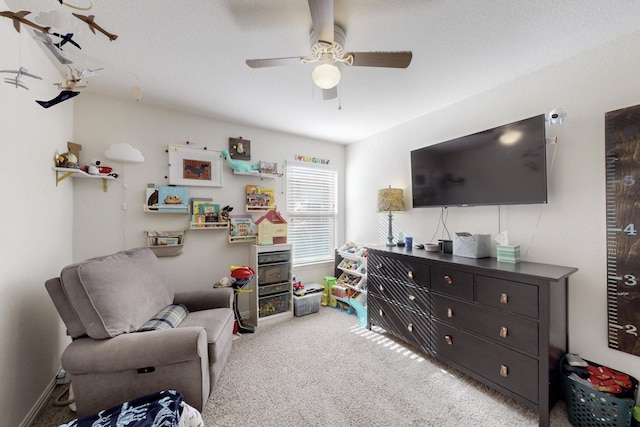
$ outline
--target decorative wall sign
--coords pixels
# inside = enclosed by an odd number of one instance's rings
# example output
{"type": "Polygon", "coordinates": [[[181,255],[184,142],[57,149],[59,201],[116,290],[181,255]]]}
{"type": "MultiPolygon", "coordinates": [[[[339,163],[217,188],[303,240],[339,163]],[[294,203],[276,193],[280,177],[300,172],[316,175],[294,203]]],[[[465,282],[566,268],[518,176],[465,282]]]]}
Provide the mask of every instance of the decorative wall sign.
{"type": "Polygon", "coordinates": [[[242,138],[229,138],[229,154],[232,159],[239,160],[251,160],[251,156],[250,141],[242,138]]]}
{"type": "Polygon", "coordinates": [[[217,150],[203,149],[189,146],[169,145],[168,153],[169,161],[169,184],[173,185],[196,186],[205,186],[222,187],[222,159],[221,152],[217,150]]]}
{"type": "Polygon", "coordinates": [[[608,322],[608,347],[640,356],[640,343],[638,339],[640,324],[640,241],[638,234],[640,227],[640,142],[640,105],[605,113],[606,204],[607,254],[607,300],[608,322]]]}
{"type": "Polygon", "coordinates": [[[328,160],[330,159],[324,159],[318,158],[311,156],[299,155],[295,155],[295,160],[304,162],[320,164],[328,165],[330,161],[328,160]]]}

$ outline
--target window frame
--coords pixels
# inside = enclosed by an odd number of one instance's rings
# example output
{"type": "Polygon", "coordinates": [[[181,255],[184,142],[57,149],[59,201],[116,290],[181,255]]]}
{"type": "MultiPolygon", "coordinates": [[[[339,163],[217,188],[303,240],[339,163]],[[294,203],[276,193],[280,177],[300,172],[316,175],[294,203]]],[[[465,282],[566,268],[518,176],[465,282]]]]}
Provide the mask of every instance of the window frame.
{"type": "MultiPolygon", "coordinates": [[[[289,221],[288,240],[293,246],[293,264],[297,266],[335,262],[335,252],[338,230],[338,201],[339,175],[336,169],[328,165],[289,160],[285,164],[286,211],[289,221]],[[319,209],[299,210],[292,208],[296,203],[305,202],[297,197],[296,192],[304,191],[304,183],[296,189],[291,187],[298,183],[291,181],[306,173],[310,174],[317,173],[320,179],[314,184],[307,184],[312,187],[306,191],[316,192],[319,186],[324,189],[333,200],[324,204],[320,203],[319,209]],[[311,228],[327,229],[320,238],[316,238],[313,242],[321,242],[326,252],[319,251],[315,253],[309,249],[309,240],[305,241],[299,240],[305,233],[296,231],[298,221],[303,219],[312,219],[311,228]]],[[[304,182],[309,183],[307,175],[304,182]]],[[[314,203],[323,201],[315,199],[314,203]]]]}

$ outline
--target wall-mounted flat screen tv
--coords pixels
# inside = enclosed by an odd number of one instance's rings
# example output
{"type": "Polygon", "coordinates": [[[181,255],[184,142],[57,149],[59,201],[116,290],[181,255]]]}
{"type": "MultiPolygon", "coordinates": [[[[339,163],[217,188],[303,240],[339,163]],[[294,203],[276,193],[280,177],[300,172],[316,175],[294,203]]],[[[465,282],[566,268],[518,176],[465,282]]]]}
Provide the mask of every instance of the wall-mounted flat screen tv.
{"type": "Polygon", "coordinates": [[[537,116],[411,151],[411,162],[413,207],[469,206],[546,203],[547,197],[545,115],[537,116]]]}

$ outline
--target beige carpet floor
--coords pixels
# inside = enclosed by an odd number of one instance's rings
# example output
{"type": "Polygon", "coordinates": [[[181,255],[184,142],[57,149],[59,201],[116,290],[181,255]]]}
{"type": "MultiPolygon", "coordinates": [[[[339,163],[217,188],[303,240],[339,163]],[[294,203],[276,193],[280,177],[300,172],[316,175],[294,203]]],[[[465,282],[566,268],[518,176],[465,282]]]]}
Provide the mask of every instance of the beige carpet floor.
{"type": "MultiPolygon", "coordinates": [[[[263,427],[304,426],[538,426],[538,418],[536,413],[456,371],[419,352],[415,352],[382,334],[359,327],[356,316],[336,309],[322,307],[320,312],[262,326],[253,334],[247,334],[236,340],[228,363],[202,415],[207,426],[258,426],[263,427]]],[[[33,427],[56,426],[74,417],[67,407],[59,408],[47,404],[33,423],[33,427]]],[[[559,402],[551,413],[551,426],[569,426],[564,402],[559,402]]]]}

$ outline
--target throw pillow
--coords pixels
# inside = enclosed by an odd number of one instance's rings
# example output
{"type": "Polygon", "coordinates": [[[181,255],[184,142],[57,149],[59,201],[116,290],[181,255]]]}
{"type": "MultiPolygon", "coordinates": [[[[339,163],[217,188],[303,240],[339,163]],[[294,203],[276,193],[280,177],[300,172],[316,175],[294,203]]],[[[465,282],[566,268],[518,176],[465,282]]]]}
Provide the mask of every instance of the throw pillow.
{"type": "Polygon", "coordinates": [[[188,313],[186,306],[179,304],[170,304],[164,308],[138,329],[139,332],[159,330],[169,329],[177,327],[186,317],[188,313]]]}

